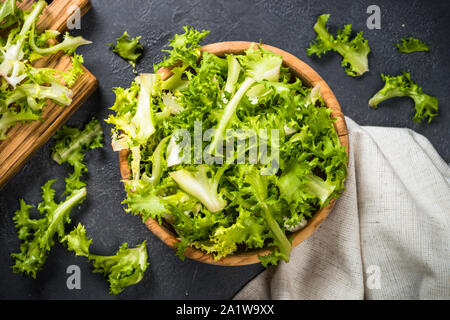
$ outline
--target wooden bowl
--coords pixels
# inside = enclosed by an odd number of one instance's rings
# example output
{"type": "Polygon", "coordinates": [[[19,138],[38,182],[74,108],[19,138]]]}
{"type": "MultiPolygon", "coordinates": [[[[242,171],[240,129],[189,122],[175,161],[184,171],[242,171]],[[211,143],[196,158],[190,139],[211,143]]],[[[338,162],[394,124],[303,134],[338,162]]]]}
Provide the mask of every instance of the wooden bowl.
{"type": "MultiPolygon", "coordinates": [[[[337,118],[335,126],[341,145],[345,146],[348,155],[348,133],[344,117],[339,104],[336,98],[331,90],[324,80],[308,65],[293,55],[275,47],[263,44],[263,48],[281,56],[283,59],[283,65],[290,68],[291,72],[302,80],[303,83],[309,86],[320,86],[320,90],[326,106],[333,110],[332,117],[337,118]]],[[[216,261],[213,256],[193,247],[188,247],[185,252],[186,257],[202,262],[216,265],[233,266],[246,265],[259,263],[258,255],[265,255],[269,253],[271,249],[266,248],[233,254],[216,261]]],[[[328,215],[336,202],[334,198],[328,206],[323,208],[315,213],[304,228],[293,233],[292,247],[296,246],[306,239],[315,231],[328,215]]],[[[219,56],[226,54],[241,54],[253,44],[252,42],[233,41],[231,42],[223,42],[210,44],[202,47],[201,50],[210,52],[219,56]]],[[[148,219],[145,223],[148,228],[160,239],[171,248],[176,249],[175,244],[178,242],[176,234],[171,231],[169,226],[164,224],[160,225],[156,220],[148,219]]],[[[119,154],[120,171],[123,179],[127,179],[131,176],[128,161],[129,150],[121,150],[119,154]]],[[[158,70],[164,80],[171,76],[170,69],[158,70]]]]}

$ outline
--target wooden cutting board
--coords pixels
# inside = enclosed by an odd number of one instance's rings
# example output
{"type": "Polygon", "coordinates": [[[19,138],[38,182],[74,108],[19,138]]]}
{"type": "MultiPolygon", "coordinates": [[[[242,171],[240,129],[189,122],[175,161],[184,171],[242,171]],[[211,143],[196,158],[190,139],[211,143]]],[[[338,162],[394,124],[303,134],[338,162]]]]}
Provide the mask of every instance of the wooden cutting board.
{"type": "MultiPolygon", "coordinates": [[[[97,86],[97,79],[88,70],[83,67],[85,71],[71,88],[73,92],[72,101],[71,105],[63,107],[49,101],[43,111],[42,116],[43,121],[39,121],[23,124],[18,124],[8,130],[7,134],[9,138],[0,142],[0,190],[12,176],[17,173],[26,162],[55,132],[87,99],[95,90],[97,86]]],[[[90,0],[53,0],[44,10],[38,21],[37,26],[37,30],[53,29],[61,32],[65,32],[67,28],[67,21],[73,13],[73,6],[79,6],[81,15],[88,11],[91,6],[90,0]]],[[[71,59],[61,54],[55,54],[41,59],[34,64],[37,67],[48,67],[60,70],[68,70],[71,66],[71,59]]],[[[30,9],[35,0],[24,0],[17,5],[23,9],[30,9]]]]}

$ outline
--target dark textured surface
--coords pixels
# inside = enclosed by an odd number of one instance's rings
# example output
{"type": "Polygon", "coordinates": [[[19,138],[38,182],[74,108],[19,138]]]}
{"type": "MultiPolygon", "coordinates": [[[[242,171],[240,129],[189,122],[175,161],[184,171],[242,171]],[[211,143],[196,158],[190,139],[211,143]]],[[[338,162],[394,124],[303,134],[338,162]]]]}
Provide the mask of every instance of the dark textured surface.
{"type": "MultiPolygon", "coordinates": [[[[134,77],[129,65],[110,51],[106,45],[127,30],[131,36],[141,35],[145,51],[138,65],[138,72],[151,72],[153,63],[162,59],[160,51],[174,34],[182,32],[182,26],[187,24],[212,31],[205,42],[233,40],[260,41],[284,49],[310,64],[328,83],[340,102],[344,113],[362,125],[408,127],[426,136],[445,160],[450,163],[449,120],[448,102],[450,97],[448,76],[450,69],[448,61],[450,46],[448,34],[450,3],[446,1],[294,1],[279,0],[265,1],[203,1],[93,0],[93,7],[82,20],[82,29],[78,32],[95,43],[79,50],[85,57],[85,66],[99,78],[99,88],[69,121],[69,125],[81,127],[93,116],[101,120],[106,118],[115,99],[111,88],[118,86],[127,87],[134,77]],[[348,77],[340,66],[340,57],[332,53],[319,60],[306,56],[305,49],[315,37],[312,27],[319,15],[327,12],[331,14],[329,23],[333,30],[347,23],[352,23],[355,30],[364,32],[373,52],[369,56],[370,72],[359,79],[348,77]],[[441,114],[430,124],[414,124],[411,119],[414,113],[411,101],[407,99],[398,99],[384,103],[377,111],[367,107],[367,99],[383,86],[379,73],[398,74],[403,70],[410,71],[413,79],[423,86],[424,91],[439,98],[441,114]],[[417,36],[433,47],[430,53],[399,54],[393,45],[402,37],[417,36]],[[372,3],[381,7],[381,30],[368,30],[366,26],[366,9],[372,3]]],[[[76,257],[58,244],[52,249],[44,269],[38,275],[36,280],[12,273],[10,253],[19,251],[19,243],[12,220],[13,213],[18,207],[18,199],[22,197],[31,205],[40,202],[40,186],[50,179],[58,178],[57,191],[62,191],[64,178],[70,169],[56,164],[49,157],[52,141],[46,144],[0,192],[0,299],[108,299],[112,298],[135,299],[227,299],[232,297],[241,287],[263,269],[258,265],[231,268],[212,266],[188,260],[181,262],[171,250],[149,232],[138,218],[125,213],[121,204],[124,194],[121,184],[117,156],[110,148],[109,125],[102,123],[106,137],[105,148],[88,152],[87,161],[89,167],[87,200],[80,207],[72,211],[72,226],[81,221],[94,241],[92,251],[99,254],[113,254],[124,241],[132,247],[147,239],[151,263],[141,283],[127,289],[117,297],[109,295],[107,282],[101,274],[93,274],[89,263],[84,258],[76,257]],[[81,267],[82,290],[68,290],[66,286],[66,268],[73,263],[81,267]]]]}

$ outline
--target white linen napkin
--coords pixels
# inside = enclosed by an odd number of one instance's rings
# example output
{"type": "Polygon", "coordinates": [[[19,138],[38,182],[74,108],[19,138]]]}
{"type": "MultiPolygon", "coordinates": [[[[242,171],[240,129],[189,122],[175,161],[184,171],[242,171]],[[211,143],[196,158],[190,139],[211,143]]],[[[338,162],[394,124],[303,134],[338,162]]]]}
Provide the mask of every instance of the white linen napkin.
{"type": "Polygon", "coordinates": [[[251,280],[233,299],[450,299],[450,167],[445,163],[426,138],[409,129],[360,126],[346,117],[350,141],[349,174],[346,184],[346,189],[327,218],[313,235],[294,249],[289,263],[280,262],[278,266],[269,268],[251,280]]]}

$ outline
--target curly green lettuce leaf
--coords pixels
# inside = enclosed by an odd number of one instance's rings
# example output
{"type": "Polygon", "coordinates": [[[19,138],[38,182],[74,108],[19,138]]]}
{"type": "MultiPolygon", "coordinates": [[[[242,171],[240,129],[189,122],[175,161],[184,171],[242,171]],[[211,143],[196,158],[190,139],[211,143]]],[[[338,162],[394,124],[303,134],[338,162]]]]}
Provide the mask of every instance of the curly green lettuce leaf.
{"type": "Polygon", "coordinates": [[[5,91],[2,101],[3,109],[0,110],[0,114],[2,125],[0,125],[2,133],[0,136],[0,140],[6,139],[6,129],[14,125],[18,122],[38,120],[43,108],[49,99],[60,105],[69,105],[71,102],[72,91],[60,82],[65,81],[68,85],[72,85],[83,71],[81,65],[82,57],[75,55],[73,59],[73,66],[69,71],[65,72],[49,68],[30,68],[27,72],[28,79],[14,89],[9,91],[5,91]]]}
{"type": "Polygon", "coordinates": [[[164,137],[159,143],[155,149],[149,160],[150,160],[152,164],[151,171],[151,178],[146,175],[144,176],[146,184],[154,185],[158,185],[162,177],[163,170],[167,164],[165,157],[165,149],[168,141],[170,137],[164,137]]]}
{"type": "Polygon", "coordinates": [[[35,26],[38,18],[44,8],[47,5],[45,1],[39,1],[34,4],[31,12],[25,14],[23,24],[20,29],[10,31],[6,44],[1,48],[2,54],[2,62],[0,65],[0,74],[10,85],[14,87],[23,80],[24,72],[23,61],[28,59],[32,61],[37,58],[62,51],[71,56],[79,46],[92,43],[80,36],[73,37],[66,33],[62,42],[48,46],[48,39],[54,39],[60,32],[53,30],[47,30],[39,35],[35,35],[35,26]],[[28,38],[29,48],[25,46],[28,38]],[[45,47],[38,47],[37,43],[40,45],[45,45],[45,47]]]}
{"type": "Polygon", "coordinates": [[[116,96],[115,104],[110,109],[116,112],[112,114],[104,121],[107,123],[114,124],[112,144],[114,152],[129,148],[128,144],[129,140],[128,135],[132,133],[133,129],[130,122],[137,109],[139,92],[140,92],[140,87],[137,81],[133,81],[129,88],[125,89],[118,87],[113,90],[116,96]]]}
{"type": "Polygon", "coordinates": [[[242,69],[237,58],[233,55],[229,55],[226,57],[227,61],[227,80],[224,89],[224,91],[232,95],[235,93],[236,89],[236,85],[239,79],[239,75],[240,75],[242,69]]]}
{"type": "Polygon", "coordinates": [[[9,128],[17,124],[18,123],[22,123],[26,122],[39,120],[40,116],[34,113],[30,109],[25,109],[17,111],[10,109],[6,109],[6,111],[1,112],[0,117],[0,141],[8,138],[7,132],[9,128]]]}
{"type": "Polygon", "coordinates": [[[83,131],[76,128],[64,126],[56,132],[54,139],[57,141],[53,148],[52,157],[59,165],[66,162],[73,166],[79,166],[83,164],[85,153],[88,150],[102,147],[103,132],[99,122],[94,118],[84,127],[83,131]]]}
{"type": "Polygon", "coordinates": [[[21,16],[23,15],[22,11],[17,8],[16,4],[16,0],[7,0],[0,4],[0,29],[8,28],[8,27],[15,24],[24,17],[21,16]]]}
{"type": "Polygon", "coordinates": [[[0,21],[3,22],[3,21],[6,17],[15,15],[17,9],[16,4],[16,0],[6,0],[0,4],[0,21]]]}
{"type": "Polygon", "coordinates": [[[113,140],[113,144],[118,139],[123,138],[127,145],[135,147],[146,143],[155,131],[155,107],[154,102],[155,96],[159,96],[160,92],[160,77],[156,74],[141,74],[136,78],[131,87],[127,89],[115,88],[116,97],[116,101],[111,109],[116,111],[116,115],[112,115],[105,121],[115,125],[118,138],[113,140]]]}
{"type": "Polygon", "coordinates": [[[299,210],[298,203],[302,203],[306,200],[310,201],[315,204],[320,208],[324,207],[328,202],[336,187],[331,181],[325,181],[311,172],[312,168],[308,165],[296,162],[292,162],[289,166],[283,173],[280,178],[278,183],[280,190],[280,195],[291,205],[293,210],[299,210]]]}
{"type": "Polygon", "coordinates": [[[163,50],[163,52],[167,52],[170,55],[158,64],[154,65],[155,72],[162,67],[169,67],[173,66],[181,61],[187,65],[196,68],[197,66],[197,61],[200,56],[199,44],[209,33],[209,31],[203,30],[204,31],[199,31],[189,26],[182,27],[186,31],[182,34],[176,34],[172,40],[171,40],[169,45],[172,49],[167,50],[163,50]]]}
{"type": "Polygon", "coordinates": [[[197,248],[214,255],[215,259],[218,260],[231,254],[237,251],[239,246],[244,245],[249,249],[256,248],[260,248],[264,247],[265,241],[268,237],[268,233],[265,224],[264,218],[256,215],[252,212],[241,207],[239,210],[239,214],[234,224],[227,226],[221,225],[214,230],[208,240],[202,241],[195,241],[191,244],[197,248]]]}
{"type": "Polygon", "coordinates": [[[59,164],[67,163],[72,166],[74,170],[66,179],[67,185],[74,189],[80,188],[86,186],[85,182],[81,180],[82,175],[88,170],[84,162],[85,154],[87,150],[103,147],[103,132],[98,120],[92,119],[82,130],[72,127],[64,126],[57,131],[54,137],[56,141],[52,151],[52,159],[56,161],[59,164]]]}
{"type": "Polygon", "coordinates": [[[340,54],[343,59],[341,64],[345,69],[347,75],[355,77],[363,74],[369,71],[368,60],[368,55],[370,52],[370,48],[367,41],[363,36],[363,32],[356,33],[356,36],[351,39],[352,25],[350,24],[345,25],[343,29],[338,30],[336,37],[331,34],[326,26],[326,24],[330,16],[329,14],[322,14],[318,19],[314,27],[317,34],[316,40],[310,46],[307,50],[307,55],[315,55],[320,58],[324,54],[331,50],[340,54]]]}
{"type": "Polygon", "coordinates": [[[170,218],[167,214],[170,210],[168,206],[170,201],[165,200],[164,198],[159,196],[154,192],[153,188],[142,188],[128,193],[126,199],[122,202],[128,204],[128,209],[125,210],[132,213],[141,215],[144,222],[150,218],[161,221],[162,218],[170,218]]]}
{"type": "Polygon", "coordinates": [[[385,83],[384,87],[373,96],[369,101],[369,105],[374,108],[378,108],[378,104],[388,99],[396,97],[409,97],[414,100],[415,114],[412,120],[417,123],[427,119],[429,124],[436,115],[437,117],[438,105],[438,99],[423,92],[422,88],[418,84],[411,80],[409,73],[405,72],[402,74],[397,76],[381,75],[385,83]]]}
{"type": "Polygon", "coordinates": [[[116,44],[109,44],[113,51],[125,60],[129,62],[135,72],[137,60],[141,56],[143,48],[139,41],[142,37],[140,36],[133,38],[131,38],[126,30],[121,37],[116,38],[116,44]]]}
{"type": "Polygon", "coordinates": [[[226,74],[223,64],[227,65],[227,61],[222,58],[212,58],[214,55],[204,52],[203,57],[200,61],[197,71],[187,70],[184,73],[187,82],[184,87],[178,90],[174,90],[172,93],[175,98],[175,100],[182,109],[179,113],[167,119],[168,123],[173,121],[173,127],[188,129],[191,133],[193,131],[195,122],[200,120],[205,128],[213,126],[213,123],[217,121],[216,113],[213,112],[222,101],[223,94],[220,89],[224,83],[223,78],[226,74]]]}
{"type": "Polygon", "coordinates": [[[93,240],[86,236],[86,232],[85,228],[82,224],[78,223],[78,225],[68,234],[62,238],[61,243],[66,244],[69,250],[73,251],[78,256],[89,257],[89,248],[93,240]]]}
{"type": "Polygon", "coordinates": [[[24,200],[20,200],[20,209],[15,212],[13,220],[18,231],[19,237],[22,241],[20,248],[20,252],[11,254],[15,262],[12,270],[16,273],[23,273],[36,278],[37,272],[41,270],[46,261],[49,252],[54,244],[54,237],[56,233],[61,240],[65,235],[65,225],[70,223],[70,213],[73,208],[83,202],[86,197],[86,188],[83,188],[71,191],[64,200],[58,203],[54,200],[55,190],[51,187],[56,180],[51,180],[42,186],[42,197],[43,201],[38,205],[38,209],[42,217],[39,219],[30,218],[30,211],[32,206],[26,204],[24,200]]]}
{"type": "Polygon", "coordinates": [[[106,276],[110,284],[110,293],[116,295],[120,293],[127,287],[136,284],[141,281],[148,266],[148,257],[146,245],[146,241],[134,248],[128,248],[127,243],[122,244],[117,253],[112,256],[102,256],[89,253],[89,249],[92,239],[87,238],[85,227],[79,224],[74,230],[64,237],[62,241],[67,244],[69,250],[74,251],[76,255],[86,257],[92,262],[95,273],[101,273],[106,276]]]}
{"type": "MultiPolygon", "coordinates": [[[[49,46],[41,48],[36,45],[34,32],[34,27],[33,25],[31,35],[29,39],[30,48],[32,49],[34,53],[41,56],[45,56],[56,53],[62,51],[69,55],[73,54],[79,46],[84,45],[91,44],[92,42],[81,37],[82,36],[72,37],[67,31],[64,35],[63,41],[54,45],[49,46]]],[[[60,34],[56,31],[53,31],[52,37],[60,34]]]]}
{"type": "Polygon", "coordinates": [[[64,77],[65,78],[63,78],[66,83],[68,87],[72,87],[79,78],[84,72],[82,65],[84,63],[84,59],[82,55],[77,55],[79,54],[74,53],[72,59],[71,57],[72,65],[68,71],[68,72],[63,73],[64,77]]]}
{"type": "Polygon", "coordinates": [[[126,185],[127,197],[123,202],[129,207],[125,210],[128,212],[142,217],[142,221],[144,222],[151,218],[162,222],[162,219],[173,222],[178,219],[177,214],[179,212],[198,212],[200,208],[199,201],[188,194],[180,190],[173,194],[161,196],[159,189],[142,181],[137,187],[133,185],[134,190],[130,193],[130,185],[126,185]],[[176,208],[176,212],[174,212],[173,208],[176,208]]]}
{"type": "Polygon", "coordinates": [[[401,39],[401,43],[396,44],[396,46],[399,52],[408,53],[410,53],[422,51],[429,51],[430,49],[431,48],[422,41],[419,39],[410,37],[408,38],[403,38],[401,39]]]}

